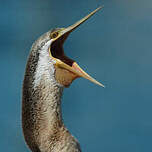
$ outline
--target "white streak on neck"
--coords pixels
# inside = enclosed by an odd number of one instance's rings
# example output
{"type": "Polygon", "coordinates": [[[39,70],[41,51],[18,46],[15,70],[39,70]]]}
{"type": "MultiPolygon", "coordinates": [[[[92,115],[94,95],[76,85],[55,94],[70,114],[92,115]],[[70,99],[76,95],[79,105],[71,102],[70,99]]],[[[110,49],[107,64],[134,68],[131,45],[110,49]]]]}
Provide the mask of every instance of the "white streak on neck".
{"type": "Polygon", "coordinates": [[[51,40],[46,43],[45,44],[41,49],[40,51],[39,49],[39,58],[35,74],[34,87],[35,88],[39,85],[42,78],[44,76],[46,77],[46,81],[50,81],[49,82],[51,81],[53,83],[57,83],[54,76],[55,69],[54,66],[55,61],[53,59],[52,61],[49,55],[49,48],[52,42],[52,40],[51,40]]]}

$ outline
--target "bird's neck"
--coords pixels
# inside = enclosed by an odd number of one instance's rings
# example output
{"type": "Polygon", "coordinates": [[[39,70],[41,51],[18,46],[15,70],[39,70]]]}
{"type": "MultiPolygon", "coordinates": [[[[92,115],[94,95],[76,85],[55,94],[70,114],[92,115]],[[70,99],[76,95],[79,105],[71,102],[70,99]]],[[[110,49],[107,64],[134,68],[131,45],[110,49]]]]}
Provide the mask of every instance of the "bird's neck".
{"type": "Polygon", "coordinates": [[[43,54],[39,55],[37,49],[36,51],[32,51],[29,57],[26,69],[23,85],[22,109],[22,123],[24,135],[26,141],[30,148],[33,152],[37,152],[42,151],[41,149],[46,152],[50,150],[43,149],[49,147],[49,149],[51,148],[50,143],[53,147],[54,142],[60,138],[60,133],[66,130],[64,126],[62,121],[61,106],[61,99],[63,88],[63,87],[56,82],[53,75],[54,71],[53,72],[53,67],[50,67],[49,62],[49,56],[45,53],[45,49],[43,54]]]}
{"type": "Polygon", "coordinates": [[[39,85],[35,86],[34,90],[35,94],[31,97],[34,97],[33,101],[35,104],[32,108],[36,111],[35,116],[38,123],[37,126],[39,125],[41,129],[44,129],[48,131],[51,130],[51,132],[54,128],[56,129],[60,128],[63,124],[62,120],[61,105],[61,100],[63,89],[63,88],[53,83],[48,80],[47,76],[44,75],[41,80],[40,79],[39,85]]]}
{"type": "Polygon", "coordinates": [[[49,61],[49,57],[46,53],[39,55],[37,50],[33,50],[30,55],[28,61],[26,68],[23,85],[22,106],[22,124],[24,136],[27,144],[32,151],[33,152],[50,152],[54,151],[67,152],[75,151],[78,152],[80,151],[80,147],[78,143],[75,139],[64,126],[62,119],[61,106],[61,99],[63,90],[63,86],[59,85],[55,80],[53,67],[50,67],[49,61]]]}
{"type": "Polygon", "coordinates": [[[47,148],[49,146],[44,146],[49,143],[46,142],[52,142],[52,146],[56,140],[59,140],[60,136],[59,134],[64,130],[65,130],[62,120],[61,107],[61,99],[63,88],[51,82],[46,75],[43,75],[40,79],[38,85],[34,86],[33,83],[30,83],[30,80],[26,80],[29,78],[25,76],[23,91],[23,95],[22,114],[22,118],[24,135],[27,143],[33,152],[34,151],[38,151],[38,149],[44,149],[43,147],[47,148]]]}

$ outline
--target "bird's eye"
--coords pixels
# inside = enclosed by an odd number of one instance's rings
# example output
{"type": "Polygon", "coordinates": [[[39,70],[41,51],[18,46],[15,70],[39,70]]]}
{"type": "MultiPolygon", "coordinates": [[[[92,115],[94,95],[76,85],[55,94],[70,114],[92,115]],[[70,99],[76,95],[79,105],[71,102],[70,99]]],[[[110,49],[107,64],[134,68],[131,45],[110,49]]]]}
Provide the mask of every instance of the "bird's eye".
{"type": "Polygon", "coordinates": [[[50,37],[52,38],[50,39],[53,39],[57,37],[58,36],[58,32],[53,32],[55,33],[52,33],[50,37]]]}

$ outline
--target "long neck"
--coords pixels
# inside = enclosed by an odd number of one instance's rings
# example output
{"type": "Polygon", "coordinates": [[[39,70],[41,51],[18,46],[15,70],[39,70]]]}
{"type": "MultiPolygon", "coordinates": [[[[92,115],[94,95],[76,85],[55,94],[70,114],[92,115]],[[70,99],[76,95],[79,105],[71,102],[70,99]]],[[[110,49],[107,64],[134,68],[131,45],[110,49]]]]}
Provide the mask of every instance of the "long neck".
{"type": "MultiPolygon", "coordinates": [[[[60,130],[65,129],[63,125],[61,111],[61,99],[63,88],[56,83],[53,78],[53,75],[50,75],[50,70],[48,65],[45,65],[46,61],[45,63],[42,55],[40,58],[39,54],[35,55],[35,52],[32,52],[29,58],[26,69],[23,85],[22,111],[22,123],[24,135],[26,141],[28,145],[33,152],[40,152],[42,148],[44,152],[49,150],[44,149],[50,147],[48,142],[52,142],[52,146],[54,144],[55,140],[53,140],[54,137],[57,141],[59,137],[57,134],[61,132],[60,130]]],[[[45,60],[47,60],[47,56],[45,56],[45,60]]]]}
{"type": "MultiPolygon", "coordinates": [[[[64,129],[61,113],[61,105],[60,107],[61,101],[62,89],[57,86],[50,85],[47,81],[47,85],[45,82],[45,75],[43,80],[43,77],[40,81],[40,85],[35,87],[35,88],[30,87],[30,84],[25,84],[23,89],[23,93],[22,114],[22,119],[24,135],[27,143],[33,152],[40,151],[42,150],[40,149],[48,148],[48,142],[52,142],[52,145],[55,140],[50,140],[56,138],[56,140],[60,137],[55,135],[60,132],[60,130],[64,129]],[[29,85],[29,89],[25,88],[29,85]]],[[[25,80],[26,82],[26,77],[25,80]]]]}
{"type": "Polygon", "coordinates": [[[22,109],[22,124],[24,136],[27,144],[32,151],[33,152],[72,152],[70,151],[77,152],[81,152],[80,147],[78,143],[72,135],[68,131],[64,126],[62,119],[61,108],[61,98],[63,89],[60,85],[55,82],[51,71],[49,66],[45,64],[44,60],[44,56],[39,56],[38,52],[35,56],[35,52],[32,52],[29,58],[26,69],[23,85],[22,109]]]}

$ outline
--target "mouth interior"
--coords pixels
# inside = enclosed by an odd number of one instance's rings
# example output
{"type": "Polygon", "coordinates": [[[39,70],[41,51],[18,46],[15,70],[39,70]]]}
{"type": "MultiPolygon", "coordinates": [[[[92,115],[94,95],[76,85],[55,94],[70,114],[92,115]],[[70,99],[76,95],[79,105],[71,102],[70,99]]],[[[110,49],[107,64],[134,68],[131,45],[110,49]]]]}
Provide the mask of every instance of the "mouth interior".
{"type": "Polygon", "coordinates": [[[64,52],[63,45],[68,35],[64,35],[62,36],[58,39],[53,42],[50,47],[51,55],[55,58],[59,59],[63,62],[72,67],[72,66],[74,62],[75,61],[71,59],[64,54],[64,52]]]}

